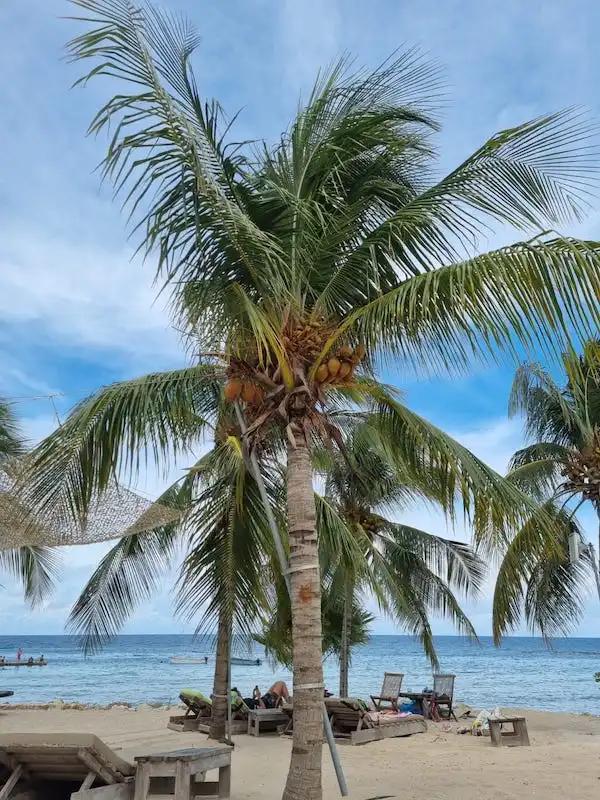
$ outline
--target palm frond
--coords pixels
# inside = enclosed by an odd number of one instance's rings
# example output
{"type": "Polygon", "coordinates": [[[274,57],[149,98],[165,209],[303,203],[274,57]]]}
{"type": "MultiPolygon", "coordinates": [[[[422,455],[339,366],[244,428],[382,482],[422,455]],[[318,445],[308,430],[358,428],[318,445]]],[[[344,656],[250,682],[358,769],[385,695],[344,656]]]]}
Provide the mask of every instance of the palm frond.
{"type": "MultiPolygon", "coordinates": [[[[246,467],[240,442],[233,436],[216,449],[223,457],[218,470],[214,472],[203,491],[196,497],[188,519],[188,526],[192,532],[178,585],[176,612],[195,621],[197,632],[208,630],[223,613],[239,633],[249,636],[253,626],[261,617],[267,604],[266,593],[267,572],[265,568],[266,555],[272,550],[271,535],[260,492],[254,479],[246,467]]],[[[277,472],[270,471],[263,466],[263,476],[268,494],[274,496],[280,491],[277,472]]]]}
{"type": "Polygon", "coordinates": [[[19,548],[0,550],[0,570],[4,570],[18,580],[23,586],[25,599],[34,607],[43,602],[52,592],[57,578],[59,562],[57,551],[51,548],[40,546],[28,545],[19,548]]]}
{"type": "Polygon", "coordinates": [[[376,538],[381,541],[384,551],[389,552],[397,548],[405,550],[419,558],[451,587],[458,589],[466,595],[476,596],[480,591],[487,571],[485,563],[467,543],[447,539],[411,526],[400,523],[393,523],[386,520],[376,538]]]}
{"type": "Polygon", "coordinates": [[[509,401],[509,414],[513,416],[519,413],[525,415],[525,432],[528,438],[536,442],[544,441],[565,447],[580,445],[588,436],[588,426],[582,416],[577,413],[577,408],[565,392],[561,390],[553,379],[540,365],[531,363],[520,366],[515,373],[509,401]]]}
{"type": "Polygon", "coordinates": [[[495,587],[493,605],[493,629],[495,641],[499,643],[504,635],[518,626],[524,613],[525,619],[532,631],[538,631],[546,638],[569,631],[578,620],[581,612],[582,591],[591,574],[589,558],[585,553],[573,565],[569,559],[569,537],[574,533],[581,535],[578,523],[571,512],[557,508],[551,501],[542,507],[545,516],[554,518],[555,524],[544,532],[543,526],[537,525],[533,519],[527,522],[515,536],[508,547],[501,564],[495,587]]]}
{"type": "Polygon", "coordinates": [[[408,364],[431,373],[462,371],[476,358],[484,359],[497,358],[500,350],[509,350],[515,359],[519,357],[519,346],[528,349],[537,348],[555,359],[575,336],[586,338],[594,332],[600,320],[597,298],[600,287],[600,244],[564,238],[548,238],[518,243],[414,276],[350,313],[324,347],[323,357],[341,335],[350,335],[363,342],[371,354],[382,352],[388,357],[398,357],[408,364]]]}
{"type": "Polygon", "coordinates": [[[121,630],[126,621],[140,604],[150,599],[159,586],[166,570],[173,567],[177,546],[183,534],[196,483],[196,474],[192,471],[182,480],[169,487],[156,502],[181,510],[181,517],[174,522],[145,531],[122,537],[103,558],[83,589],[70,614],[67,624],[69,630],[79,635],[84,654],[92,654],[98,651],[121,630]]]}
{"type": "Polygon", "coordinates": [[[9,404],[0,397],[0,461],[12,457],[22,455],[23,451],[23,447],[22,436],[17,421],[9,404]]]}
{"type": "Polygon", "coordinates": [[[68,43],[71,60],[91,60],[94,64],[78,84],[100,76],[119,81],[123,89],[100,109],[89,127],[92,134],[113,127],[113,133],[103,165],[104,176],[110,179],[137,221],[136,228],[143,228],[143,250],[156,250],[159,257],[158,271],[167,281],[176,275],[180,284],[202,277],[206,291],[213,284],[217,295],[230,281],[250,286],[272,284],[286,269],[276,241],[255,224],[244,206],[243,167],[245,161],[233,147],[228,150],[222,139],[229,128],[217,101],[202,102],[189,60],[200,39],[185,19],[146,3],[138,4],[128,0],[70,0],[87,15],[79,18],[89,29],[68,43]]]}
{"type": "Polygon", "coordinates": [[[63,425],[41,443],[27,458],[21,479],[26,505],[36,507],[41,514],[46,509],[60,509],[66,518],[79,523],[84,520],[91,506],[115,480],[122,476],[130,477],[151,460],[165,471],[170,460],[199,443],[210,419],[214,419],[220,400],[222,371],[212,366],[199,365],[176,371],[153,374],[108,386],[76,406],[63,425]]]}

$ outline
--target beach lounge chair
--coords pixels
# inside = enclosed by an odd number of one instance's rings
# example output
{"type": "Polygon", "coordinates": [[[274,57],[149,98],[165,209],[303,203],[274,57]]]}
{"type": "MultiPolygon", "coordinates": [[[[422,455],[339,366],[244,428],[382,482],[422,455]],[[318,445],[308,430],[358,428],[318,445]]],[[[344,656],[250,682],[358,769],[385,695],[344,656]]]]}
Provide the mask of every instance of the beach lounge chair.
{"type": "Polygon", "coordinates": [[[178,697],[186,707],[185,717],[191,717],[195,719],[202,717],[211,717],[212,703],[211,699],[200,692],[192,689],[182,689],[178,697]]]}
{"type": "MultiPolygon", "coordinates": [[[[210,721],[212,710],[212,700],[201,692],[190,689],[182,689],[179,696],[186,708],[185,715],[170,716],[167,727],[175,731],[180,732],[199,731],[205,733],[209,732],[210,721]]],[[[232,734],[247,733],[247,722],[249,710],[240,695],[232,691],[231,695],[232,711],[232,734]]]]}
{"type": "Polygon", "coordinates": [[[373,703],[375,710],[380,711],[387,707],[397,711],[398,707],[398,699],[400,692],[404,674],[398,673],[385,672],[381,691],[379,696],[375,696],[371,695],[371,699],[373,703]]]}
{"type": "Polygon", "coordinates": [[[118,756],[98,738],[91,734],[55,733],[0,734],[0,764],[4,766],[4,777],[0,776],[0,800],[8,800],[19,783],[41,787],[48,782],[59,782],[65,786],[65,796],[71,791],[73,800],[127,800],[133,797],[133,786],[134,766],[118,756]],[[111,787],[109,791],[100,787],[111,787]]]}
{"type": "Polygon", "coordinates": [[[453,674],[433,674],[433,691],[435,696],[435,700],[438,710],[442,707],[446,707],[448,719],[452,716],[456,721],[456,717],[453,710],[453,703],[454,685],[456,676],[453,674]]]}
{"type": "Polygon", "coordinates": [[[361,700],[354,698],[326,698],[325,703],[335,737],[342,742],[348,742],[352,745],[358,745],[387,738],[405,736],[427,731],[427,725],[423,717],[418,715],[409,715],[401,717],[396,714],[383,714],[379,712],[369,711],[365,703],[361,700]]]}

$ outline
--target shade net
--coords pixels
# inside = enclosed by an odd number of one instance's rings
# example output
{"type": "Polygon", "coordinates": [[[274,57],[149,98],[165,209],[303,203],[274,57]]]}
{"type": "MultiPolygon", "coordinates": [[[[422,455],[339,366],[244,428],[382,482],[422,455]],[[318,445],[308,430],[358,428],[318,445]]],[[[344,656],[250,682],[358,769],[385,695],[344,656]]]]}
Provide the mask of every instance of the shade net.
{"type": "Polygon", "coordinates": [[[76,522],[66,509],[56,506],[39,514],[32,513],[28,506],[26,492],[16,492],[13,478],[0,468],[0,550],[18,548],[26,545],[44,546],[82,545],[105,541],[143,532],[175,522],[181,517],[180,511],[144,497],[132,490],[119,485],[115,482],[108,486],[101,496],[92,501],[86,519],[76,522]]]}

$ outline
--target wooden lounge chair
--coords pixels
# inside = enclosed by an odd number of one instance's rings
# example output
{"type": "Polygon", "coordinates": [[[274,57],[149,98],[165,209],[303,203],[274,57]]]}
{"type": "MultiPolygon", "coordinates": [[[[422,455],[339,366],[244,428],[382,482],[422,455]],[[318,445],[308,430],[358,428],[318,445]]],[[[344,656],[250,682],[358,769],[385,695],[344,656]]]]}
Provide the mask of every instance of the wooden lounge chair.
{"type": "Polygon", "coordinates": [[[418,715],[409,715],[402,717],[392,714],[388,715],[377,712],[368,711],[363,702],[355,698],[326,698],[325,703],[335,737],[342,742],[348,742],[352,745],[357,745],[392,737],[406,736],[427,731],[427,726],[423,717],[418,715]]]}
{"type": "MultiPolygon", "coordinates": [[[[35,787],[50,782],[59,782],[65,785],[65,797],[70,790],[73,800],[128,800],[133,797],[133,786],[134,766],[119,757],[97,737],[91,734],[57,733],[24,733],[20,734],[0,734],[0,762],[5,768],[4,778],[0,777],[0,800],[8,800],[19,782],[35,787]]],[[[40,790],[40,796],[46,795],[40,790]]]]}
{"type": "Polygon", "coordinates": [[[453,674],[434,674],[433,679],[433,690],[435,698],[435,702],[439,710],[442,706],[447,708],[449,720],[452,716],[456,721],[456,717],[453,710],[453,703],[454,685],[456,676],[453,674]]]}
{"type": "Polygon", "coordinates": [[[404,674],[398,673],[385,672],[381,691],[379,696],[375,696],[371,695],[371,699],[373,703],[375,710],[380,711],[387,707],[397,711],[398,707],[398,699],[400,692],[404,674]]]}
{"type": "Polygon", "coordinates": [[[182,689],[180,693],[179,698],[186,707],[185,717],[191,717],[195,719],[202,717],[211,717],[212,705],[211,699],[207,697],[198,691],[190,689],[182,689]]]}
{"type": "MultiPolygon", "coordinates": [[[[188,689],[183,689],[179,696],[186,708],[185,715],[170,716],[167,727],[177,732],[198,731],[204,733],[209,732],[212,709],[212,701],[199,691],[188,689]]],[[[232,734],[246,733],[248,725],[248,715],[249,709],[240,696],[232,691],[231,695],[232,709],[232,734]]]]}

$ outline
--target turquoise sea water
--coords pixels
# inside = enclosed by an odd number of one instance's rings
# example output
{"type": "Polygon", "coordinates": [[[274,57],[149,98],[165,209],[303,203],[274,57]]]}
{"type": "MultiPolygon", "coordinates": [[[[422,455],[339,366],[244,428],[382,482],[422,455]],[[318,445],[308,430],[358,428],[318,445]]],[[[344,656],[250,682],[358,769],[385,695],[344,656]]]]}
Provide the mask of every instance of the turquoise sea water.
{"type": "MultiPolygon", "coordinates": [[[[119,636],[98,655],[84,659],[74,638],[65,636],[0,636],[0,654],[13,658],[19,645],[25,650],[25,659],[43,654],[49,663],[46,667],[0,668],[0,688],[15,690],[13,702],[46,702],[59,698],[69,701],[103,704],[118,701],[138,704],[148,702],[176,702],[181,687],[193,687],[210,694],[215,656],[208,641],[180,635],[119,636]],[[176,665],[169,662],[171,655],[209,655],[209,665],[176,665]]],[[[442,671],[457,674],[456,696],[477,707],[519,706],[600,714],[600,685],[594,682],[593,675],[600,670],[600,638],[576,638],[557,640],[550,651],[539,638],[508,638],[500,650],[486,637],[478,645],[460,637],[448,636],[435,639],[442,671]]],[[[384,670],[404,672],[403,688],[417,691],[431,685],[431,671],[417,641],[408,636],[373,636],[368,645],[354,651],[350,677],[350,693],[365,697],[379,691],[384,670]]],[[[257,683],[264,692],[276,677],[291,682],[289,671],[264,663],[260,666],[233,666],[233,682],[246,697],[257,683]]],[[[337,665],[333,660],[325,664],[326,684],[331,691],[337,691],[337,665]]],[[[257,645],[255,656],[263,656],[257,645]]]]}

